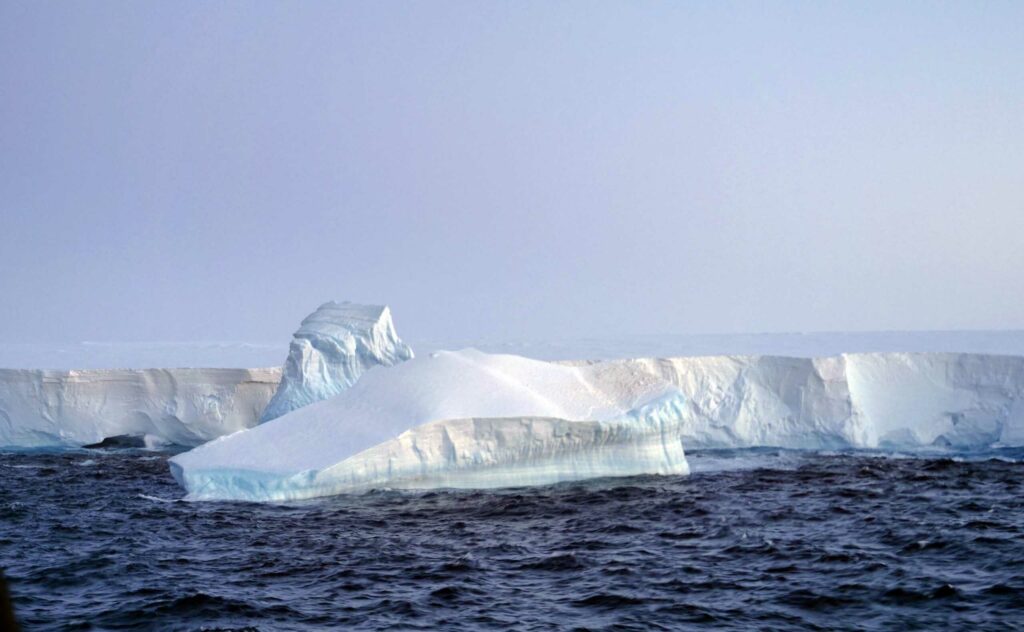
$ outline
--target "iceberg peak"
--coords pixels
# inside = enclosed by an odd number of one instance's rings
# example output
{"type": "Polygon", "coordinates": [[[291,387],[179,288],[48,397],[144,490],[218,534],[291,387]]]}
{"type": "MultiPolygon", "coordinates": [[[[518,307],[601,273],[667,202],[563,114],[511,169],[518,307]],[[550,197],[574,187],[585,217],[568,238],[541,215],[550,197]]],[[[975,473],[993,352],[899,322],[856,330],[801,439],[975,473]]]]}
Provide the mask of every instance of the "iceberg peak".
{"type": "Polygon", "coordinates": [[[293,336],[280,385],[261,416],[260,423],[274,419],[291,411],[338,394],[356,382],[364,372],[375,366],[390,366],[413,358],[413,350],[397,336],[388,306],[331,301],[323,304],[305,318],[293,336]]]}

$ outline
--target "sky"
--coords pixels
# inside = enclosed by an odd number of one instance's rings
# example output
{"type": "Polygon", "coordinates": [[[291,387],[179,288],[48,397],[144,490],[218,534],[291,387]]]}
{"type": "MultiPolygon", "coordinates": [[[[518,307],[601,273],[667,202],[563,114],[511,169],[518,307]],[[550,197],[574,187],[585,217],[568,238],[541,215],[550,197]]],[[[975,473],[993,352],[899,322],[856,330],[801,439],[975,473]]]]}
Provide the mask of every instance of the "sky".
{"type": "Polygon", "coordinates": [[[305,315],[327,299],[390,304],[399,331],[406,339],[550,339],[629,334],[1024,328],[1024,3],[1016,2],[170,2],[3,2],[0,6],[0,342],[247,340],[285,340],[305,315]]]}

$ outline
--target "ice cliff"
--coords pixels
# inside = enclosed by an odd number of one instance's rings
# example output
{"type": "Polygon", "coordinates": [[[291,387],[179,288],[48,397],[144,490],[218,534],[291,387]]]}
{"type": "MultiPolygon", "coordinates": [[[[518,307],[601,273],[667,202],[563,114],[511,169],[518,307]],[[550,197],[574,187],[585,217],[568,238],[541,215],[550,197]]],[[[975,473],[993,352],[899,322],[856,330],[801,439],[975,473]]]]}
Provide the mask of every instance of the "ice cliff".
{"type": "Polygon", "coordinates": [[[374,487],[486,487],[546,483],[599,476],[687,472],[683,449],[769,446],[814,449],[976,450],[1024,445],[1024,357],[953,354],[870,353],[806,359],[763,356],[650,359],[554,363],[465,351],[435,354],[385,371],[369,371],[357,385],[333,398],[291,413],[286,417],[207,444],[171,459],[172,472],[193,498],[267,500],[313,497],[374,487]]]}
{"type": "Polygon", "coordinates": [[[261,422],[269,421],[294,410],[336,395],[354,384],[364,372],[375,366],[390,366],[413,358],[412,349],[399,339],[394,327],[389,308],[385,306],[361,305],[348,302],[328,302],[304,319],[294,335],[284,367],[283,376],[277,391],[261,416],[261,422]]]}
{"type": "Polygon", "coordinates": [[[117,436],[146,437],[149,443],[195,446],[215,438],[255,425],[261,412],[275,391],[280,377],[280,369],[201,369],[86,370],[75,371],[0,369],[0,447],[74,447],[96,443],[117,436]]]}
{"type": "Polygon", "coordinates": [[[460,352],[441,352],[385,370],[374,369],[338,396],[298,410],[286,416],[177,456],[171,461],[172,473],[194,498],[259,500],[304,498],[377,487],[481,487],[547,483],[601,476],[688,472],[677,426],[682,414],[677,390],[663,379],[636,365],[566,366],[509,355],[491,355],[469,350],[460,352]]]}
{"type": "Polygon", "coordinates": [[[789,448],[833,449],[856,448],[907,450],[937,449],[972,450],[1024,445],[1024,357],[947,353],[866,353],[817,358],[790,358],[767,356],[732,357],[728,356],[610,361],[601,365],[627,364],[662,378],[678,388],[686,402],[681,420],[680,437],[686,449],[771,446],[789,448]]]}

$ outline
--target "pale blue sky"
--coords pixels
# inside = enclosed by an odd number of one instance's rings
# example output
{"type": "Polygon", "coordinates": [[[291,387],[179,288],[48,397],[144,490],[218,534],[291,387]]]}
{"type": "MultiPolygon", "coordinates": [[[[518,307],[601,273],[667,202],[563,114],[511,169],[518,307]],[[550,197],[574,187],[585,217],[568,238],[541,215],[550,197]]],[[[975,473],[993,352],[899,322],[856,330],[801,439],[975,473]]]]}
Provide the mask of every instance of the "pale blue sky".
{"type": "Polygon", "coordinates": [[[610,334],[900,329],[1024,328],[1024,6],[1022,2],[781,2],[771,3],[451,2],[2,2],[0,6],[0,341],[285,339],[305,314],[329,298],[390,303],[407,338],[552,338],[610,334]]]}

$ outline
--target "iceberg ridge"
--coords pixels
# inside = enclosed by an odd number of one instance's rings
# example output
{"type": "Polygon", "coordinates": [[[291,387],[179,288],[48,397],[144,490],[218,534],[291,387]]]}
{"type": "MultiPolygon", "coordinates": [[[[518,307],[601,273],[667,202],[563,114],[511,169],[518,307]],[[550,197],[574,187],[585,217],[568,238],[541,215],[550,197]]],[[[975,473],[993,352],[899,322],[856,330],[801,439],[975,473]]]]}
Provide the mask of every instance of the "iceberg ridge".
{"type": "Polygon", "coordinates": [[[299,408],[336,395],[355,383],[365,371],[375,366],[390,366],[413,358],[412,349],[398,338],[388,306],[361,305],[348,302],[327,302],[304,319],[293,337],[279,387],[260,417],[260,422],[266,422],[299,408]]]}

